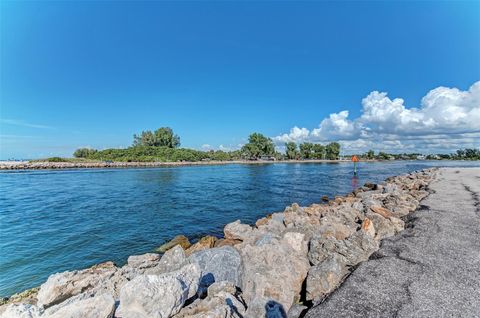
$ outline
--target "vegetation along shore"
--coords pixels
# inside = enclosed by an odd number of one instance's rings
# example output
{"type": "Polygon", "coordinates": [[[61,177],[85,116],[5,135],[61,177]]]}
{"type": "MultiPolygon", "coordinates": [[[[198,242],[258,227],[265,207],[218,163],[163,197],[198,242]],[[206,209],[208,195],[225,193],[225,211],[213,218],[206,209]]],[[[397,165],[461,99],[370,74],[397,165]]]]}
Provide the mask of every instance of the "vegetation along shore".
{"type": "MultiPolygon", "coordinates": [[[[248,142],[238,150],[232,151],[213,150],[203,151],[194,149],[180,148],[180,138],[170,127],[162,127],[154,131],[144,131],[138,135],[134,135],[132,146],[125,148],[115,148],[100,150],[88,148],[80,148],[75,151],[72,158],[50,157],[52,158],[23,161],[0,161],[0,170],[21,169],[104,168],[151,167],[187,165],[213,165],[233,163],[296,162],[333,162],[349,160],[351,155],[341,156],[341,147],[339,143],[333,142],[324,145],[317,143],[306,142],[299,144],[288,142],[284,144],[285,152],[281,153],[277,151],[272,139],[258,133],[253,133],[248,137],[248,142]]],[[[437,160],[480,160],[480,149],[462,149],[450,154],[434,154],[424,155],[417,153],[392,154],[370,150],[362,154],[356,154],[362,161],[385,160],[414,160],[418,159],[437,160]]]]}
{"type": "Polygon", "coordinates": [[[366,184],[348,195],[331,199],[325,198],[324,202],[306,207],[293,204],[282,212],[274,213],[256,221],[255,225],[242,224],[240,220],[224,226],[224,238],[208,236],[191,245],[186,237],[180,236],[161,246],[154,252],[141,255],[130,256],[126,265],[119,267],[110,261],[86,269],[59,273],[50,276],[46,282],[39,287],[5,299],[0,309],[0,317],[123,317],[288,317],[299,317],[310,307],[321,302],[334,291],[358,264],[369,259],[370,255],[379,249],[380,241],[403,230],[405,226],[404,218],[414,211],[428,194],[428,186],[436,174],[435,168],[390,178],[379,184],[366,184]]]}

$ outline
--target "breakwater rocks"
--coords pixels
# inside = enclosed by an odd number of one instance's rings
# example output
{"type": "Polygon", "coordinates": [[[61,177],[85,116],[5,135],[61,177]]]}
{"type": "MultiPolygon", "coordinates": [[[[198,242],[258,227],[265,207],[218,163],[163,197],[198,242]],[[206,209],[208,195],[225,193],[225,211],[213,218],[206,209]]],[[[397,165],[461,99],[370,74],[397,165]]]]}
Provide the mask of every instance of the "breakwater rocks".
{"type": "Polygon", "coordinates": [[[233,163],[240,163],[242,162],[226,161],[210,161],[188,162],[118,162],[96,161],[89,162],[85,161],[71,162],[58,162],[36,161],[4,161],[0,163],[0,170],[31,170],[54,169],[69,169],[92,168],[146,168],[172,166],[197,165],[217,165],[233,163]]]}
{"type": "Polygon", "coordinates": [[[305,208],[295,204],[286,208],[284,212],[274,213],[258,220],[254,227],[237,221],[224,226],[224,238],[207,237],[192,245],[183,237],[177,237],[173,243],[164,245],[160,248],[165,254],[150,253],[129,257],[126,266],[118,267],[110,261],[87,269],[54,274],[36,290],[25,292],[25,297],[17,295],[0,308],[0,318],[19,317],[99,317],[137,318],[193,317],[197,318],[238,317],[300,317],[308,307],[325,299],[349,274],[359,263],[365,261],[377,250],[382,239],[391,236],[405,228],[402,218],[416,209],[422,199],[428,195],[427,187],[436,174],[434,168],[388,179],[380,184],[367,184],[344,197],[338,197],[323,204],[314,204],[305,208]]]}

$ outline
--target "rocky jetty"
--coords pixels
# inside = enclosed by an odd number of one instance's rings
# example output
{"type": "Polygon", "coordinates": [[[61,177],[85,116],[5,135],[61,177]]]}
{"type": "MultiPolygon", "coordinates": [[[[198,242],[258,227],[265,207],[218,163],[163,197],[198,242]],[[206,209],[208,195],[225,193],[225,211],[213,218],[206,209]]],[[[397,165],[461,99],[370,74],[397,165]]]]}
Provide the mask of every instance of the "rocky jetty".
{"type": "Polygon", "coordinates": [[[322,302],[360,263],[365,261],[378,249],[382,239],[394,235],[405,228],[403,218],[418,207],[420,201],[428,195],[427,187],[436,174],[434,168],[391,178],[380,184],[368,184],[343,197],[338,197],[325,203],[302,207],[297,204],[287,207],[284,212],[274,213],[258,220],[254,226],[237,221],[224,226],[224,238],[206,237],[191,246],[186,237],[179,237],[160,248],[164,254],[149,253],[129,257],[126,265],[118,267],[110,261],[87,269],[53,274],[38,288],[10,298],[0,309],[0,317],[46,317],[148,318],[185,317],[205,318],[236,317],[301,317],[310,306],[322,302]]]}

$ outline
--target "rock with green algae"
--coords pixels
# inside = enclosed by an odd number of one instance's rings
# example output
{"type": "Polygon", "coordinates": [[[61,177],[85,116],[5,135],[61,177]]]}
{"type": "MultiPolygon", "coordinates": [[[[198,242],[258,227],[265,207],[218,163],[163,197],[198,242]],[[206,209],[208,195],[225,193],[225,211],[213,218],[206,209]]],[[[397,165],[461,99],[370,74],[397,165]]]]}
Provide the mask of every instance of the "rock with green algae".
{"type": "Polygon", "coordinates": [[[191,245],[191,244],[186,236],[182,235],[178,235],[168,242],[155,249],[155,252],[162,253],[164,253],[177,245],[180,245],[184,250],[188,249],[191,245]]]}

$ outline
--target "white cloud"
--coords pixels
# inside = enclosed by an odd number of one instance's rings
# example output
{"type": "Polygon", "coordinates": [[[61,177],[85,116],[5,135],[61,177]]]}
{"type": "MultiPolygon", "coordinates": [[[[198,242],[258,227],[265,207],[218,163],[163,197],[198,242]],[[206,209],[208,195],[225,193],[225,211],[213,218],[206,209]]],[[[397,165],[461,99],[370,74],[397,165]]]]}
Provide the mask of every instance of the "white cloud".
{"type": "Polygon", "coordinates": [[[212,146],[208,144],[203,144],[201,147],[202,150],[207,151],[212,149],[212,146]]]}
{"type": "Polygon", "coordinates": [[[18,126],[31,128],[46,129],[51,129],[54,127],[43,125],[30,123],[22,120],[10,119],[0,119],[0,123],[5,124],[18,126]]]}
{"type": "Polygon", "coordinates": [[[314,142],[339,141],[346,151],[363,151],[368,149],[387,150],[396,152],[411,151],[451,151],[457,148],[466,147],[480,147],[480,81],[473,84],[466,92],[456,88],[438,87],[427,93],[422,99],[419,108],[407,108],[402,98],[390,99],[385,92],[374,91],[362,99],[361,117],[350,119],[348,110],[330,114],[328,118],[321,120],[319,126],[311,130],[295,126],[290,132],[273,138],[276,143],[280,144],[288,141],[301,142],[307,141],[314,142]]]}

